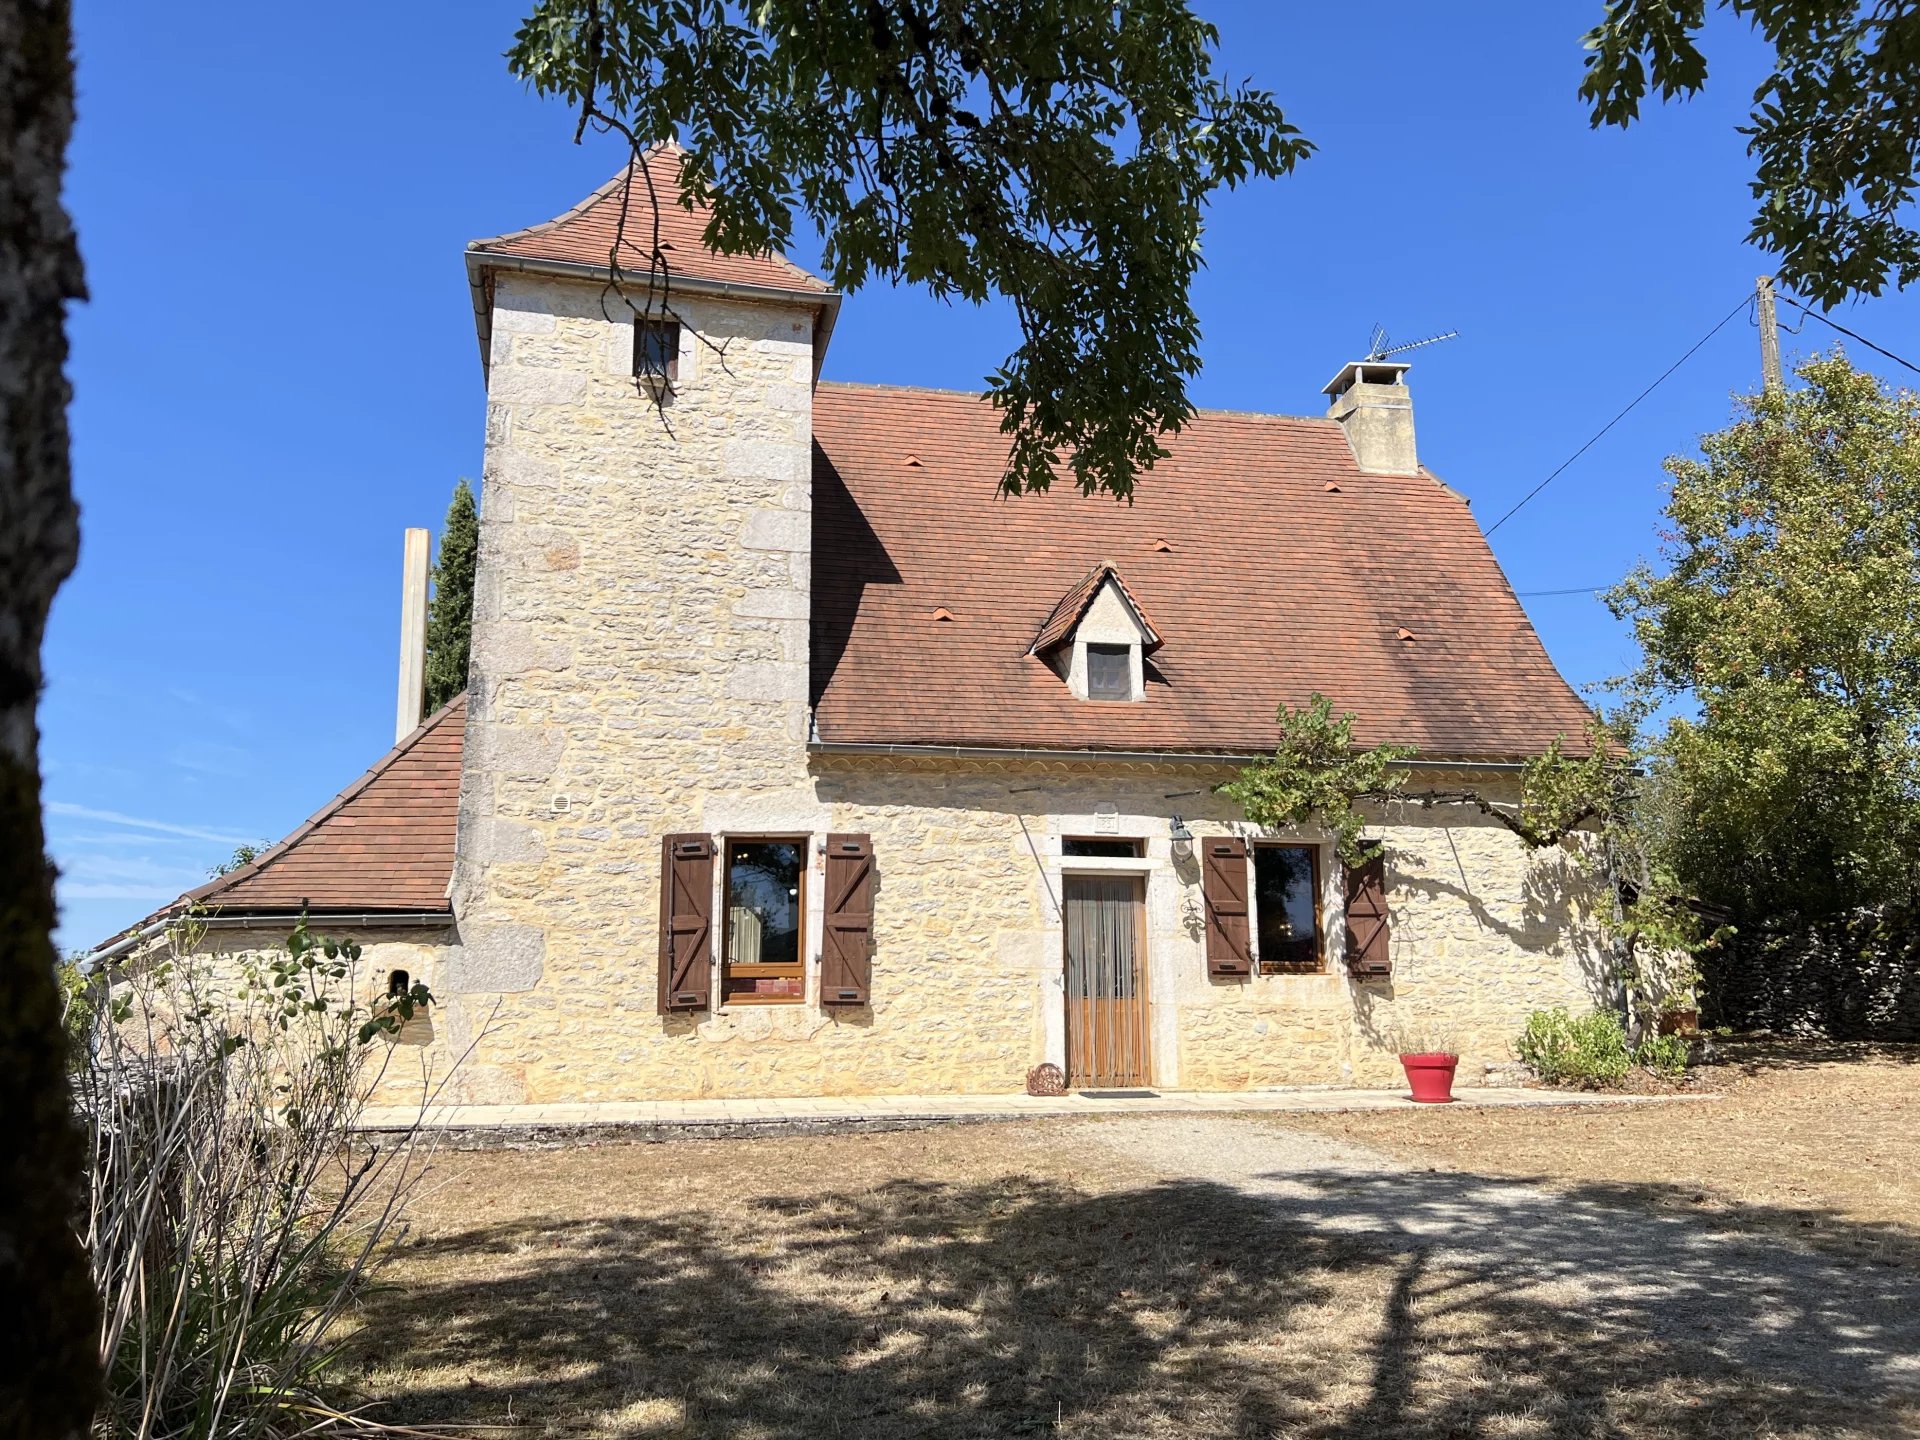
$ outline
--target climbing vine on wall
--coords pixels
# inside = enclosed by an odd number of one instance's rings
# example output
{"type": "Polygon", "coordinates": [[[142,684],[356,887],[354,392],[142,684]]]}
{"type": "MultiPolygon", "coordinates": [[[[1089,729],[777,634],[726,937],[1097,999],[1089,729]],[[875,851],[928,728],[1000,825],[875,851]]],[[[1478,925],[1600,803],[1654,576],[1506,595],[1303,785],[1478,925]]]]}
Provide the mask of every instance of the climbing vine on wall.
{"type": "Polygon", "coordinates": [[[1727,932],[1702,915],[1655,865],[1645,829],[1654,820],[1630,727],[1594,716],[1577,750],[1560,736],[1523,768],[1518,800],[1496,799],[1473,787],[1416,789],[1408,765],[1418,749],[1405,745],[1354,746],[1352,713],[1335,714],[1330,700],[1317,693],[1298,710],[1282,704],[1276,714],[1280,736],[1273,755],[1254,761],[1216,789],[1239,805],[1249,822],[1269,829],[1316,825],[1330,833],[1343,860],[1358,864],[1366,851],[1367,805],[1465,806],[1500,824],[1531,849],[1564,846],[1593,866],[1615,900],[1607,920],[1628,990],[1643,988],[1644,956],[1666,956],[1665,975],[1690,984],[1691,966],[1671,962],[1720,941],[1727,932]],[[1588,838],[1580,845],[1567,843],[1578,834],[1588,838]]]}

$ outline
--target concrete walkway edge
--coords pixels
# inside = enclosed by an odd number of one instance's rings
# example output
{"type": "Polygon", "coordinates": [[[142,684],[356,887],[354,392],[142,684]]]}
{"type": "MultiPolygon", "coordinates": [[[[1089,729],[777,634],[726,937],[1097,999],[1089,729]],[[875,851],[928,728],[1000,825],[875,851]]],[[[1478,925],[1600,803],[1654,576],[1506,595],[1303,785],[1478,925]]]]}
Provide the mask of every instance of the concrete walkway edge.
{"type": "MultiPolygon", "coordinates": [[[[999,1094],[707,1099],[527,1105],[370,1106],[361,1114],[359,1129],[387,1131],[421,1128],[447,1131],[600,1129],[614,1127],[723,1128],[881,1124],[951,1120],[1009,1120],[1044,1117],[1182,1113],[1237,1114],[1327,1113],[1442,1108],[1416,1105],[1400,1090],[1327,1089],[1237,1092],[1156,1091],[1148,1095],[1118,1096],[1079,1092],[1057,1097],[999,1094]]],[[[1719,1099],[1715,1094],[1627,1095],[1479,1086],[1458,1091],[1452,1108],[1500,1108],[1680,1103],[1719,1099]]]]}

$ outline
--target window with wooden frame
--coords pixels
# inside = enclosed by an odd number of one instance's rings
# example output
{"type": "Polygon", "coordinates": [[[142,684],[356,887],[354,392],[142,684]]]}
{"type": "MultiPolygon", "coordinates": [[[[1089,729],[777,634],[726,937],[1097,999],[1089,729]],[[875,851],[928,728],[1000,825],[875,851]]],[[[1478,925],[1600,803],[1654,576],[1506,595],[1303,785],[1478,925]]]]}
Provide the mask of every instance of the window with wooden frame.
{"type": "Polygon", "coordinates": [[[1087,697],[1093,700],[1128,701],[1133,700],[1132,663],[1132,647],[1125,644],[1088,643],[1085,647],[1087,697]]]}
{"type": "Polygon", "coordinates": [[[1306,845],[1260,844],[1253,846],[1253,894],[1257,923],[1256,960],[1260,973],[1318,973],[1324,970],[1320,893],[1319,847],[1306,845]]]}
{"type": "Polygon", "coordinates": [[[725,843],[723,885],[725,928],[722,997],[725,1004],[799,1004],[805,999],[805,916],[809,841],[807,837],[731,839],[725,843]]]}
{"type": "Polygon", "coordinates": [[[1083,837],[1064,837],[1062,841],[1062,856],[1068,858],[1143,858],[1143,842],[1140,838],[1083,837]]]}
{"type": "Polygon", "coordinates": [[[637,317],[634,323],[633,372],[636,378],[645,381],[674,381],[679,378],[680,326],[676,321],[637,317]]]}

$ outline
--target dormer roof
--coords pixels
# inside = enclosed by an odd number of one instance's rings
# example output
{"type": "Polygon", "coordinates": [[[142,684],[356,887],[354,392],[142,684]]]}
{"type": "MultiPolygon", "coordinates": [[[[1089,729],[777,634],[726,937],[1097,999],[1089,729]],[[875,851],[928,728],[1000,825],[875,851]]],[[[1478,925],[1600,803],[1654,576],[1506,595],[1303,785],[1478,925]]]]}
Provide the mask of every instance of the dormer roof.
{"type": "Polygon", "coordinates": [[[1107,584],[1113,585],[1140,627],[1143,653],[1151,653],[1162,646],[1162,637],[1147,618],[1142,607],[1112,563],[1104,561],[1097,565],[1065,593],[1042,625],[1030,649],[1031,654],[1043,656],[1071,639],[1087,612],[1107,584]]]}

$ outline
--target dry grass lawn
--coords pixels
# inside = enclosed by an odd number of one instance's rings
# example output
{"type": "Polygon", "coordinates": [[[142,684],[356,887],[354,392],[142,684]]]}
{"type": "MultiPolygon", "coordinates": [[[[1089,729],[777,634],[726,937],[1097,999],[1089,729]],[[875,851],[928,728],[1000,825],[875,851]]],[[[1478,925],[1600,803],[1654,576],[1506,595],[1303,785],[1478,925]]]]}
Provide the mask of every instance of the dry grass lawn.
{"type": "Polygon", "coordinates": [[[1655,1343],[1620,1320],[1519,1300],[1493,1275],[1446,1270],[1414,1248],[1278,1222],[1271,1209],[1227,1187],[1137,1175],[1067,1121],[864,1135],[445,1155],[349,1345],[350,1374],[392,1422],[582,1436],[877,1437],[1509,1437],[1548,1440],[1909,1435],[1916,1415],[1743,1373],[1701,1347],[1655,1343]]]}
{"type": "Polygon", "coordinates": [[[1442,1168],[1534,1179],[1602,1198],[1707,1215],[1718,1228],[1785,1235],[1825,1251],[1871,1262],[1920,1266],[1920,1046],[1812,1045],[1750,1042],[1722,1045],[1714,1063],[1697,1072],[1698,1083],[1723,1099],[1572,1111],[1427,1109],[1342,1115],[1287,1116],[1286,1128],[1327,1134],[1442,1168]]]}

